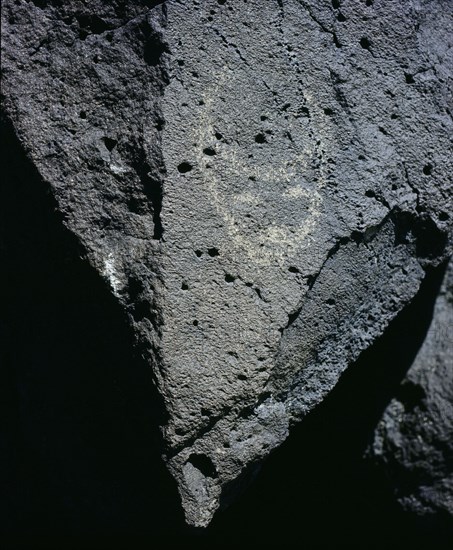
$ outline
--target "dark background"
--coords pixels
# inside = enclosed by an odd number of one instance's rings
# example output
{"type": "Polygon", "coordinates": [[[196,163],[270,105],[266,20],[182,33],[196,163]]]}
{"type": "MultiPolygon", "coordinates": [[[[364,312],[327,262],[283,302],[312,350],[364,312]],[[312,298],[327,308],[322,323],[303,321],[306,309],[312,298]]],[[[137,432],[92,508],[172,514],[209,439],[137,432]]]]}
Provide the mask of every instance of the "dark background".
{"type": "Polygon", "coordinates": [[[297,548],[453,548],[453,536],[446,517],[417,518],[404,513],[397,505],[387,473],[362,458],[381,413],[393,395],[424,339],[442,273],[440,269],[429,273],[418,296],[393,322],[385,334],[346,372],[328,398],[292,431],[291,437],[265,463],[256,481],[229,510],[219,513],[206,531],[185,528],[175,485],[159,457],[158,414],[149,368],[132,354],[133,341],[124,316],[103,281],[89,266],[76,239],[66,230],[46,186],[22,152],[8,123],[2,120],[2,175],[0,189],[0,312],[1,499],[0,526],[7,547],[42,548],[166,548],[177,543],[185,547],[233,548],[261,546],[290,547],[297,540],[297,548]]]}

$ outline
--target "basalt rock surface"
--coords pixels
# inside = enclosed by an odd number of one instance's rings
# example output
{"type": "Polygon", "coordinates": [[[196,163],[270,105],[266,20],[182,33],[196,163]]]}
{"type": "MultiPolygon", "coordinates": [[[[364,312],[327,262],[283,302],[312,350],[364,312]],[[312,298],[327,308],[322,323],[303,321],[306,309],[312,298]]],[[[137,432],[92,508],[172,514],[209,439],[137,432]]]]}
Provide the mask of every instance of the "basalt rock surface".
{"type": "Polygon", "coordinates": [[[396,489],[396,494],[403,507],[422,516],[438,516],[453,519],[453,474],[452,469],[453,449],[453,264],[450,260],[434,310],[432,321],[423,344],[394,398],[387,407],[377,429],[370,453],[391,479],[396,489]]]}
{"type": "Polygon", "coordinates": [[[451,176],[453,172],[451,95],[453,10],[450,1],[232,1],[117,1],[2,0],[3,108],[7,119],[45,187],[53,195],[60,218],[128,318],[137,353],[148,364],[161,399],[163,456],[178,485],[188,524],[206,526],[219,506],[227,504],[254,473],[262,460],[288,437],[289,429],[325,398],[348,366],[383,333],[390,322],[416,294],[427,270],[440,265],[451,253],[451,176]]]}

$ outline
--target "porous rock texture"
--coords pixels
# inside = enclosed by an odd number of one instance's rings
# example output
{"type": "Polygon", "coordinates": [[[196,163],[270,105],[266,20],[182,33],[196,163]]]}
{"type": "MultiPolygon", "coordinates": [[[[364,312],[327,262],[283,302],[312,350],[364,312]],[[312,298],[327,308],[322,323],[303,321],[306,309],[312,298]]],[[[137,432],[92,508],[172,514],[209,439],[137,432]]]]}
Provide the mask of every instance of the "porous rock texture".
{"type": "Polygon", "coordinates": [[[396,396],[387,407],[376,431],[371,454],[391,479],[396,488],[396,495],[404,508],[423,516],[453,516],[453,333],[453,261],[449,262],[435,306],[432,321],[423,344],[414,362],[401,384],[396,396]]]}
{"type": "Polygon", "coordinates": [[[2,0],[3,108],[7,119],[56,203],[65,226],[76,236],[89,262],[106,282],[128,316],[139,352],[150,365],[166,413],[162,426],[164,458],[179,487],[188,524],[206,526],[218,507],[228,503],[270,452],[287,438],[290,427],[324,399],[347,367],[367,348],[418,290],[427,270],[442,263],[451,253],[451,175],[453,171],[451,98],[453,9],[450,1],[356,0],[220,0],[156,1],[2,0]]]}

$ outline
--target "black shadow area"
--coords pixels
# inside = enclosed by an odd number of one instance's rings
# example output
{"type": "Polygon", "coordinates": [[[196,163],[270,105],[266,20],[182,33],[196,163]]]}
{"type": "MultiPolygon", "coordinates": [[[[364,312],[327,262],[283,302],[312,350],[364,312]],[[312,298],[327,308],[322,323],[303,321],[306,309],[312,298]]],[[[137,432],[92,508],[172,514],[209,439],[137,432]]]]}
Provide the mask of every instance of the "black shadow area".
{"type": "Polygon", "coordinates": [[[385,332],[342,376],[327,398],[293,429],[287,441],[269,457],[256,480],[240,500],[223,513],[216,516],[210,528],[200,535],[200,540],[212,538],[231,547],[259,544],[288,548],[359,548],[370,549],[393,548],[453,548],[453,528],[442,518],[431,518],[428,522],[403,512],[394,499],[391,486],[385,474],[363,457],[385,408],[398,391],[400,383],[413,361],[424,340],[432,318],[434,305],[445,270],[445,265],[428,271],[418,293],[391,323],[385,332]]]}
{"type": "Polygon", "coordinates": [[[2,176],[0,188],[0,264],[1,268],[0,301],[0,374],[1,438],[0,538],[6,537],[12,546],[22,542],[24,548],[66,547],[73,536],[86,542],[123,534],[164,535],[180,528],[183,520],[176,488],[161,460],[157,430],[159,415],[157,398],[151,380],[150,368],[133,356],[134,342],[123,313],[103,281],[82,258],[83,253],[75,238],[66,230],[44,183],[24,154],[8,122],[2,119],[2,176]]]}

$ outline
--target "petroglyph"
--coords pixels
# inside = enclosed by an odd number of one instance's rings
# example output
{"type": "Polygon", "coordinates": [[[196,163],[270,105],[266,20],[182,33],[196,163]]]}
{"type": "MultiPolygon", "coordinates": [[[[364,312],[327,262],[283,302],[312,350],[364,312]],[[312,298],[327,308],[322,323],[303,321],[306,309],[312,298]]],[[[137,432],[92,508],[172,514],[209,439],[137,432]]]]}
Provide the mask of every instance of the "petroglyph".
{"type": "MultiPolygon", "coordinates": [[[[299,251],[307,247],[321,215],[322,197],[320,192],[324,184],[324,175],[321,169],[317,178],[308,181],[306,174],[317,153],[316,141],[305,143],[303,148],[294,148],[289,159],[281,154],[281,149],[289,150],[284,138],[300,131],[297,113],[290,113],[292,118],[285,120],[281,115],[282,136],[275,136],[268,142],[265,134],[259,134],[256,142],[245,149],[236,143],[219,143],[212,145],[218,123],[215,117],[216,108],[222,96],[238,97],[238,110],[242,113],[247,113],[246,105],[241,105],[241,94],[245,91],[226,67],[221,73],[213,76],[214,83],[204,92],[202,101],[203,109],[192,135],[192,141],[198,144],[196,156],[204,184],[214,203],[216,210],[224,222],[228,233],[234,246],[256,264],[263,265],[286,262],[299,251]],[[232,192],[231,188],[242,188],[241,192],[232,192]],[[206,150],[211,154],[208,162],[206,159],[206,150]],[[241,182],[233,187],[231,182],[241,182]],[[274,199],[278,192],[278,202],[274,199]]],[[[237,122],[233,116],[224,129],[229,136],[238,132],[237,122]]],[[[254,82],[250,81],[247,95],[253,93],[254,82]]]]}
{"type": "MultiPolygon", "coordinates": [[[[42,354],[44,373],[35,357],[43,344],[38,337],[17,372],[24,406],[65,395],[75,379],[74,407],[85,411],[85,394],[107,398],[101,414],[118,426],[120,448],[129,450],[129,426],[137,426],[145,410],[144,436],[152,422],[159,422],[165,439],[162,451],[177,482],[189,524],[205,527],[218,506],[232,501],[256,471],[256,466],[288,436],[289,427],[322,402],[344,372],[414,298],[439,264],[451,254],[451,58],[451,15],[443,2],[340,2],[305,0],[194,0],[89,2],[2,0],[2,55],[6,121],[11,122],[12,162],[24,165],[6,186],[6,220],[16,234],[13,246],[1,247],[13,265],[19,259],[25,277],[12,275],[12,300],[5,311],[15,313],[18,343],[36,332],[19,328],[29,305],[28,295],[39,302],[35,319],[50,311],[59,335],[61,303],[92,302],[95,308],[84,309],[88,325],[76,314],[75,351],[86,347],[93,360],[72,362],[61,369],[67,338],[47,338],[50,352],[42,354]],[[51,237],[42,249],[53,268],[36,270],[44,286],[22,284],[40,254],[22,249],[23,235],[42,231],[51,237]],[[136,358],[148,365],[161,397],[150,394],[134,366],[136,358]],[[134,380],[126,408],[138,402],[125,423],[118,399],[121,381],[134,380]],[[63,250],[64,278],[54,277],[54,242],[63,250]],[[94,330],[107,346],[79,346],[94,330]],[[46,380],[63,380],[62,372],[69,374],[60,391],[46,380]],[[34,215],[42,207],[49,217],[49,226],[34,215]],[[119,358],[108,350],[122,339],[119,358]],[[48,371],[48,358],[54,356],[58,365],[48,371]],[[40,199],[40,187],[52,196],[40,199]],[[30,377],[31,362],[39,369],[30,377]]],[[[88,500],[57,485],[70,504],[61,517],[80,519],[73,504],[88,500]]],[[[23,442],[39,456],[49,456],[46,436],[23,442]]],[[[131,453],[130,471],[134,471],[144,448],[141,444],[131,453]]],[[[100,423],[87,440],[110,431],[110,422],[100,423]]],[[[131,519],[130,481],[122,498],[131,519]]],[[[108,491],[102,510],[119,509],[108,491]]],[[[72,421],[68,449],[78,440],[76,423],[72,421]]],[[[102,528],[105,513],[96,516],[82,512],[102,528]]],[[[155,466],[148,466],[135,480],[148,479],[155,466]]],[[[422,294],[423,316],[430,316],[426,294],[422,294]]],[[[32,428],[47,427],[40,412],[32,428]]],[[[75,478],[58,469],[53,480],[75,478]]],[[[62,429],[55,424],[59,450],[62,429]]],[[[86,448],[78,457],[86,463],[86,448]]]]}

